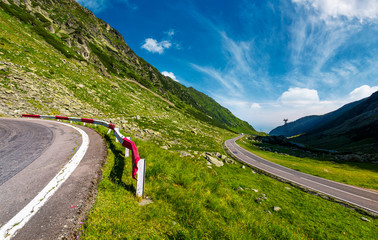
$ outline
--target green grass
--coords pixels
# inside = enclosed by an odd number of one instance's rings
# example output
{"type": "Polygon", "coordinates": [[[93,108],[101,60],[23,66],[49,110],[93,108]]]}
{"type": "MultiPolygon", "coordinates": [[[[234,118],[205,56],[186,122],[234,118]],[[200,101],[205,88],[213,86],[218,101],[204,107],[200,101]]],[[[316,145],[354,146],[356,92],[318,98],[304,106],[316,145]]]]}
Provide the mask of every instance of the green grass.
{"type": "Polygon", "coordinates": [[[250,140],[237,140],[237,142],[240,146],[248,150],[265,159],[289,168],[320,177],[339,182],[357,186],[367,188],[378,190],[378,165],[370,163],[346,162],[336,162],[328,160],[320,160],[307,157],[302,158],[289,155],[279,155],[281,154],[261,150],[255,145],[256,143],[250,140]]]}
{"type": "Polygon", "coordinates": [[[318,197],[303,192],[288,185],[259,174],[253,174],[249,168],[242,169],[240,164],[229,165],[219,168],[208,169],[203,159],[183,158],[176,153],[164,150],[149,142],[135,140],[142,158],[146,159],[146,177],[145,194],[153,199],[153,203],[145,206],[138,206],[139,199],[135,195],[135,181],[131,177],[131,159],[123,157],[123,148],[114,141],[114,136],[106,136],[106,128],[95,128],[105,137],[109,149],[107,162],[103,169],[103,178],[99,184],[97,199],[81,231],[81,239],[245,239],[374,239],[378,226],[374,218],[369,222],[363,222],[359,213],[318,197]],[[254,200],[263,194],[268,198],[259,203],[254,200]],[[283,210],[276,212],[272,211],[274,206],[279,206],[283,210]],[[240,186],[244,190],[237,190],[240,186]]]}
{"type": "MultiPolygon", "coordinates": [[[[109,150],[108,160],[103,169],[103,177],[98,188],[98,195],[94,206],[83,227],[83,239],[272,239],[373,239],[377,230],[376,219],[366,223],[360,220],[361,214],[333,203],[292,188],[286,189],[287,185],[262,175],[255,174],[249,169],[241,169],[241,164],[229,165],[219,168],[208,169],[200,154],[205,151],[223,153],[222,141],[234,137],[234,133],[199,120],[198,112],[190,113],[186,112],[188,106],[167,93],[161,95],[175,102],[175,108],[136,84],[122,77],[113,75],[106,77],[99,74],[96,66],[90,63],[86,65],[74,58],[69,58],[53,47],[28,24],[23,24],[0,8],[0,51],[0,61],[14,64],[7,69],[13,77],[0,76],[0,91],[7,98],[0,98],[1,103],[0,114],[17,112],[53,115],[63,115],[94,118],[113,122],[135,141],[142,157],[147,160],[145,193],[155,202],[141,208],[135,195],[135,181],[131,177],[131,159],[123,159],[124,149],[114,141],[114,136],[106,137],[109,150]],[[269,198],[260,204],[255,201],[263,193],[269,198]],[[180,157],[181,150],[189,152],[194,156],[185,158],[180,157]],[[277,213],[271,209],[277,205],[283,209],[277,213]],[[147,134],[148,130],[153,130],[156,134],[147,134]],[[163,150],[161,146],[169,146],[169,150],[163,150]],[[258,194],[251,189],[259,189],[258,194]]],[[[130,72],[140,77],[139,72],[127,66],[130,72]]],[[[97,128],[104,137],[107,129],[97,128]]],[[[56,19],[65,18],[57,10],[56,19]]]]}

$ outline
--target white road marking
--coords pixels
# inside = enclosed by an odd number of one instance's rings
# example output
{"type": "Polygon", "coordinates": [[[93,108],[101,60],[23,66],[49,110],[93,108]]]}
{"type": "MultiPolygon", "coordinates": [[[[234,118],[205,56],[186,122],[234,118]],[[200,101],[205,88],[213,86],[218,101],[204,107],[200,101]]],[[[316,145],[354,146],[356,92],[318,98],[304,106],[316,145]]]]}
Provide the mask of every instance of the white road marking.
{"type": "Polygon", "coordinates": [[[16,235],[17,231],[21,229],[38,211],[51,197],[68,178],[71,174],[76,168],[79,164],[83,158],[88,148],[89,144],[89,138],[87,134],[82,130],[74,126],[64,123],[59,122],[59,123],[73,128],[79,132],[82,136],[82,143],[80,147],[75,154],[71,159],[62,169],[45,187],[38,195],[8,222],[0,228],[0,239],[8,240],[12,238],[16,235]]]}
{"type": "MultiPolygon", "coordinates": [[[[235,145],[234,147],[236,150],[237,151],[246,157],[250,160],[251,160],[257,164],[263,165],[261,166],[263,167],[273,169],[273,170],[281,172],[285,174],[294,176],[293,174],[279,169],[268,165],[264,163],[258,161],[254,159],[249,156],[245,155],[242,151],[237,149],[235,145]]],[[[255,155],[250,153],[248,154],[250,154],[257,157],[259,157],[255,155]]],[[[283,167],[282,166],[277,164],[277,166],[283,167]]],[[[253,165],[256,167],[257,167],[257,165],[253,165]]],[[[264,169],[259,168],[259,169],[264,170],[264,169]]],[[[251,164],[253,163],[248,163],[251,164]]]]}
{"type": "MultiPolygon", "coordinates": [[[[292,182],[307,188],[326,195],[333,197],[337,199],[354,205],[361,208],[369,211],[373,213],[378,213],[377,211],[364,206],[358,204],[352,201],[336,196],[333,194],[324,192],[318,189],[316,189],[307,185],[303,183],[300,183],[292,179],[289,179],[283,176],[281,176],[275,175],[287,181],[292,182]]],[[[307,179],[308,178],[298,177],[324,186],[335,189],[339,191],[343,192],[360,197],[361,198],[375,202],[377,201],[370,199],[363,197],[350,193],[346,192],[342,190],[331,187],[314,181],[307,179]]],[[[232,147],[237,151],[236,147],[231,144],[232,147]]],[[[248,163],[239,158],[239,159],[248,164],[248,163]]],[[[333,181],[327,180],[331,182],[338,183],[333,181]]],[[[350,185],[344,184],[342,184],[348,186],[350,185]]],[[[260,170],[267,171],[263,169],[262,169],[260,170]]],[[[230,148],[228,147],[226,143],[226,147],[230,148]]],[[[233,155],[237,157],[234,153],[233,155]]],[[[362,190],[368,192],[370,191],[362,190]]],[[[357,189],[360,189],[358,188],[354,187],[357,189]]],[[[241,153],[244,155],[246,154],[241,153]]]]}
{"type": "Polygon", "coordinates": [[[356,197],[364,199],[370,201],[377,203],[378,202],[369,198],[363,197],[349,192],[335,188],[318,182],[302,177],[300,177],[300,178],[314,183],[328,188],[333,189],[337,191],[342,192],[347,194],[352,195],[356,197]]]}

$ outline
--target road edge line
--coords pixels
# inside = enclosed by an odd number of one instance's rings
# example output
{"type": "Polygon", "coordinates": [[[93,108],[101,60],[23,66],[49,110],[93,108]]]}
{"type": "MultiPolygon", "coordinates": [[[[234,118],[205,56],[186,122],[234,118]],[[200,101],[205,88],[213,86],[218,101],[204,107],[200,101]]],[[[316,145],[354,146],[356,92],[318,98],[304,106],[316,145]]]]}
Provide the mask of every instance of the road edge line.
{"type": "Polygon", "coordinates": [[[79,164],[83,158],[89,146],[89,138],[87,134],[81,129],[71,125],[65,123],[57,122],[57,123],[68,126],[76,130],[81,134],[82,138],[82,143],[80,147],[74,155],[69,161],[49,183],[42,189],[40,193],[29,202],[26,206],[4,225],[0,229],[0,238],[3,238],[4,240],[8,240],[14,237],[20,229],[24,226],[53,195],[59,188],[69,177],[79,164]]]}

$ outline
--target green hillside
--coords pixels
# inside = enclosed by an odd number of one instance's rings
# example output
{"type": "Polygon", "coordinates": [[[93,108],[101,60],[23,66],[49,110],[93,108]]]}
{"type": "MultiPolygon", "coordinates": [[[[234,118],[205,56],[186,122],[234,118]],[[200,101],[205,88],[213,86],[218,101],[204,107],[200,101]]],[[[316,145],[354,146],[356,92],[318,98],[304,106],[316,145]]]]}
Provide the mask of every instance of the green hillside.
{"type": "MultiPolygon", "coordinates": [[[[222,145],[225,140],[237,136],[236,132],[255,132],[247,123],[237,119],[227,110],[202,93],[182,85],[162,75],[152,66],[139,57],[126,45],[122,36],[114,29],[72,0],[22,0],[18,1],[0,0],[0,117],[18,117],[23,113],[48,114],[86,117],[106,120],[118,126],[123,134],[131,137],[138,147],[139,155],[146,160],[146,194],[154,202],[145,206],[139,206],[141,199],[135,197],[135,181],[131,177],[131,159],[124,157],[124,149],[103,127],[94,127],[105,138],[108,148],[108,158],[103,168],[102,179],[98,186],[96,200],[85,221],[75,223],[79,230],[68,233],[68,240],[78,236],[82,239],[374,239],[378,226],[375,219],[322,198],[308,194],[289,185],[259,174],[227,157],[222,145]],[[223,167],[216,167],[204,158],[210,154],[224,163],[223,167]],[[361,221],[363,216],[370,221],[361,221]],[[274,210],[277,205],[281,210],[274,210]]],[[[80,203],[74,211],[82,211],[80,203]]]]}
{"type": "Polygon", "coordinates": [[[199,119],[206,121],[220,127],[232,130],[237,132],[242,131],[251,133],[255,130],[248,124],[233,116],[228,110],[226,111],[210,97],[202,98],[203,93],[198,92],[195,97],[191,94],[191,90],[167,77],[162,75],[159,71],[134,53],[126,44],[122,36],[115,30],[102,20],[97,18],[89,11],[82,7],[73,0],[69,1],[60,1],[40,0],[18,6],[14,4],[9,4],[1,3],[1,7],[9,14],[30,25],[32,30],[58,51],[68,58],[88,63],[93,65],[98,73],[105,77],[113,76],[121,78],[133,79],[140,83],[144,86],[175,104],[179,108],[199,119]],[[201,113],[208,106],[217,106],[212,108],[205,114],[201,113]],[[214,110],[218,114],[211,114],[214,110]],[[197,102],[200,96],[201,103],[197,102]],[[70,8],[70,13],[65,10],[70,8]]]}

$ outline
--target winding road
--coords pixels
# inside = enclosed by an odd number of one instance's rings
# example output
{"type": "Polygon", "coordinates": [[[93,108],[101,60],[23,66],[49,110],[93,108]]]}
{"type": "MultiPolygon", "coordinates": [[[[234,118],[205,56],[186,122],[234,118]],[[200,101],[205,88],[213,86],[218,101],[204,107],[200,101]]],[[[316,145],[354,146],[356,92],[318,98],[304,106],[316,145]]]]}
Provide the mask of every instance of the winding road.
{"type": "Polygon", "coordinates": [[[226,141],[225,145],[232,155],[246,164],[282,179],[319,193],[326,195],[353,206],[367,211],[374,215],[378,216],[378,193],[366,190],[353,186],[336,182],[322,178],[300,172],[290,169],[266,160],[248,151],[236,144],[236,140],[240,138],[240,136],[226,141]]]}
{"type": "Polygon", "coordinates": [[[73,126],[59,122],[35,119],[14,119],[0,118],[0,239],[46,239],[75,238],[73,235],[80,226],[94,199],[98,182],[101,176],[101,167],[106,158],[107,152],[104,140],[94,130],[79,126],[73,126]]]}

